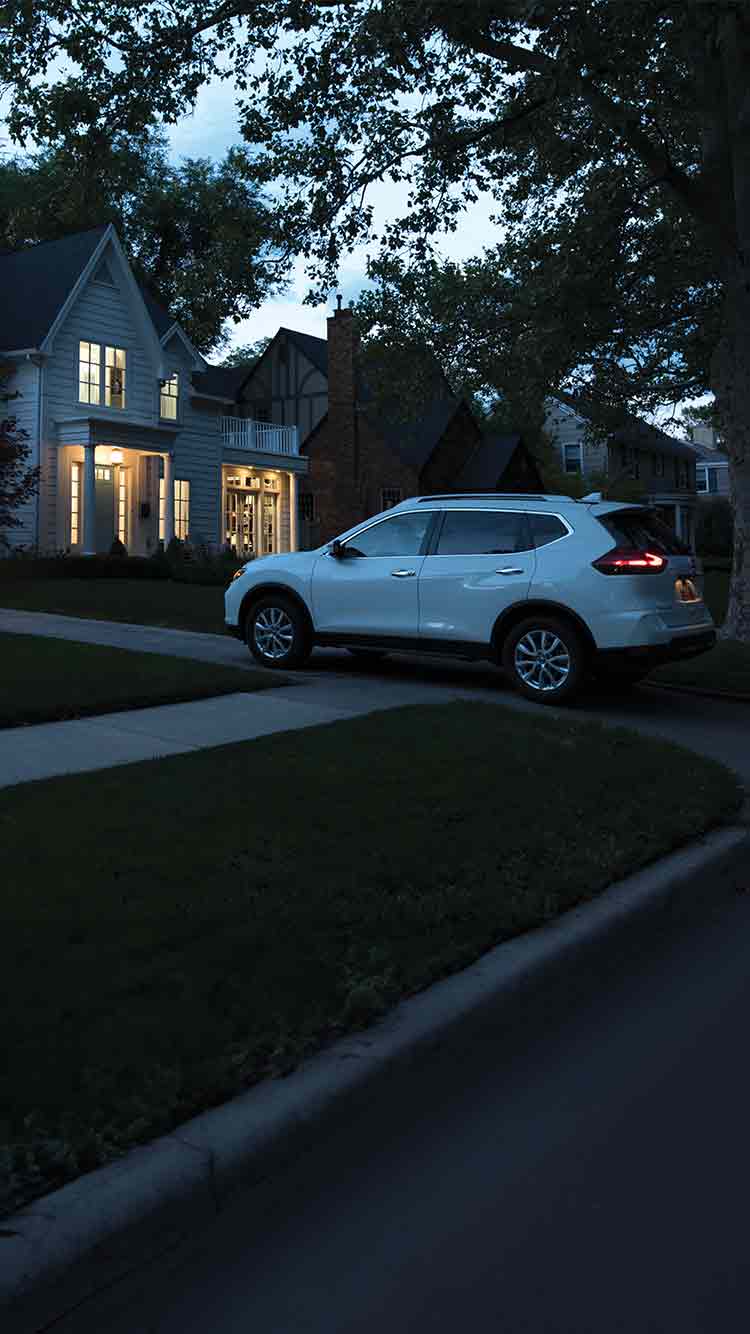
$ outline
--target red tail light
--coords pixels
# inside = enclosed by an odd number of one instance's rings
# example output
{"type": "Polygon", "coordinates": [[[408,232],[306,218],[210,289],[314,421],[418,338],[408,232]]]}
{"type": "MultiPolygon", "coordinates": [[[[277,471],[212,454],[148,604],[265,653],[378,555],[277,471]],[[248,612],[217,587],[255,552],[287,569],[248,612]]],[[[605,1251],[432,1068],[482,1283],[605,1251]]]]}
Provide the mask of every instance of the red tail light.
{"type": "Polygon", "coordinates": [[[617,547],[592,563],[594,568],[607,575],[644,573],[652,572],[657,573],[663,571],[668,563],[665,557],[647,550],[617,547]]]}

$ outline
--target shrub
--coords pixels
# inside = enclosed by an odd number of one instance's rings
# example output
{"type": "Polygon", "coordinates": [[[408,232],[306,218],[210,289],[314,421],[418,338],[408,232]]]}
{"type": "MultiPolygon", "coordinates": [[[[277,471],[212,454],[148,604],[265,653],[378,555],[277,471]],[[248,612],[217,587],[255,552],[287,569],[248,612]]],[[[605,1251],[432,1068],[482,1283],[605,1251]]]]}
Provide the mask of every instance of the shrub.
{"type": "Polygon", "coordinates": [[[106,578],[147,579],[169,579],[170,570],[154,557],[102,556],[81,556],[59,555],[57,556],[9,557],[0,561],[0,580],[75,578],[91,579],[106,578]]]}
{"type": "Polygon", "coordinates": [[[695,528],[696,551],[702,556],[731,557],[733,552],[734,524],[730,501],[722,496],[700,501],[697,510],[695,528]]]}

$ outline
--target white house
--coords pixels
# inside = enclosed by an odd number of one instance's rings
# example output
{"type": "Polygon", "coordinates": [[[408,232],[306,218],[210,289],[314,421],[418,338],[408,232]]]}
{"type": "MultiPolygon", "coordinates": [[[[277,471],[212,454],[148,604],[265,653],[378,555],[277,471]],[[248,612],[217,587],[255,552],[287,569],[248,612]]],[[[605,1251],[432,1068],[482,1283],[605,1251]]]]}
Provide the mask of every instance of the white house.
{"type": "Polygon", "coordinates": [[[300,453],[297,424],[271,424],[248,417],[249,408],[238,404],[236,390],[249,368],[211,368],[176,322],[137,283],[112,225],[0,255],[0,358],[9,392],[17,395],[9,408],[26,434],[42,476],[39,495],[18,514],[22,525],[7,532],[11,545],[78,554],[108,552],[117,537],[132,555],[148,555],[175,536],[215,546],[231,545],[240,555],[297,549],[297,482],[310,465],[300,453]]]}
{"type": "Polygon", "coordinates": [[[603,472],[610,476],[628,476],[643,483],[648,501],[685,542],[694,547],[695,515],[697,506],[696,477],[696,452],[691,446],[630,415],[624,417],[623,426],[602,443],[587,440],[587,405],[569,396],[547,400],[545,429],[559,450],[564,471],[571,473],[581,473],[584,477],[595,472],[603,472]]]}
{"type": "Polygon", "coordinates": [[[730,498],[729,470],[729,460],[727,455],[719,446],[715,431],[709,427],[695,427],[690,430],[692,448],[696,456],[696,484],[699,497],[709,499],[715,497],[730,498]]]}

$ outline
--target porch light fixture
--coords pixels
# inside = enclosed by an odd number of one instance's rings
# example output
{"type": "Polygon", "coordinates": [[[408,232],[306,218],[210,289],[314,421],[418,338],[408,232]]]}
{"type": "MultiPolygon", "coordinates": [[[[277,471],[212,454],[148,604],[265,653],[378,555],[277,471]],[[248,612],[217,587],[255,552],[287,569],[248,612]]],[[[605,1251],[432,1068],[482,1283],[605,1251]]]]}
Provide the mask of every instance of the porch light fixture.
{"type": "Polygon", "coordinates": [[[111,452],[111,464],[121,464],[123,460],[123,455],[121,450],[114,448],[111,452]]]}

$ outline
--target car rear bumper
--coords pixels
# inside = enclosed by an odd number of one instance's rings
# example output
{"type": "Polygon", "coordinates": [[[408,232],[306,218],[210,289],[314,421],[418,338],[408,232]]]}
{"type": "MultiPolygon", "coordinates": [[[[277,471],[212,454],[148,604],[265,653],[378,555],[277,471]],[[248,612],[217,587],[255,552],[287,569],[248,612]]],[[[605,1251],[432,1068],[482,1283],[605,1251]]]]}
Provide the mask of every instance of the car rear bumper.
{"type": "Polygon", "coordinates": [[[667,662],[696,656],[709,650],[716,644],[717,632],[712,628],[673,636],[668,642],[657,645],[645,645],[623,648],[599,650],[597,654],[597,662],[603,666],[627,665],[633,667],[641,665],[645,668],[667,662]]]}

